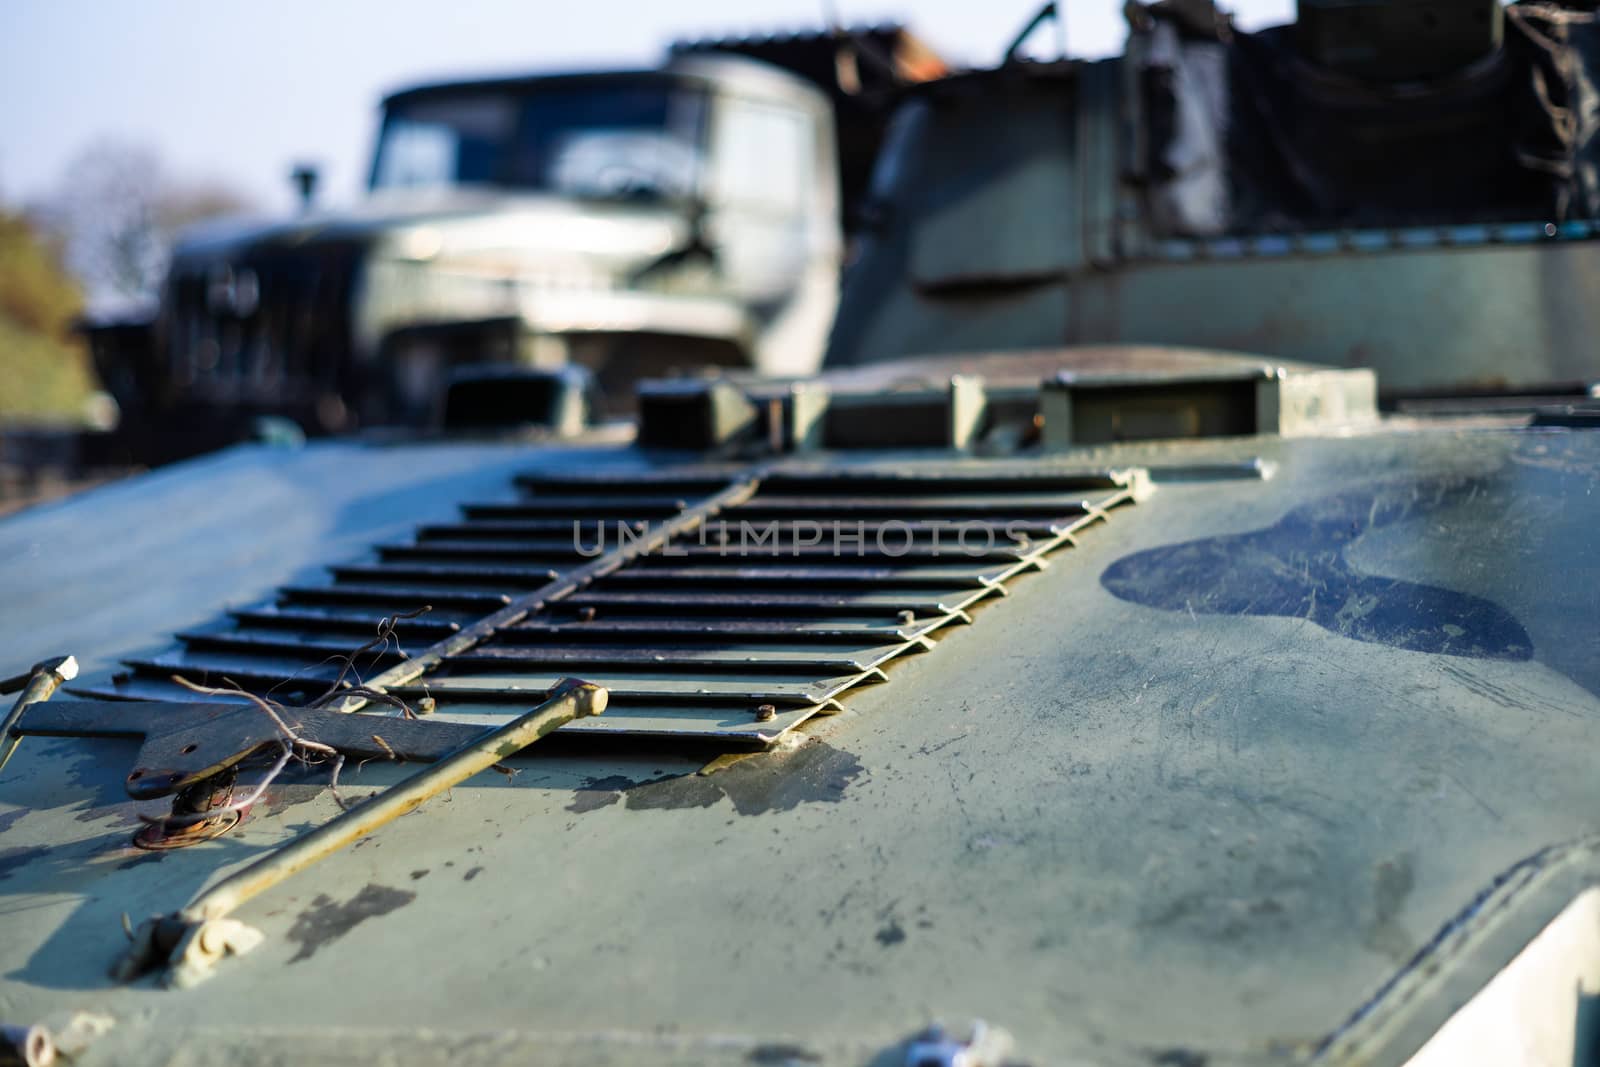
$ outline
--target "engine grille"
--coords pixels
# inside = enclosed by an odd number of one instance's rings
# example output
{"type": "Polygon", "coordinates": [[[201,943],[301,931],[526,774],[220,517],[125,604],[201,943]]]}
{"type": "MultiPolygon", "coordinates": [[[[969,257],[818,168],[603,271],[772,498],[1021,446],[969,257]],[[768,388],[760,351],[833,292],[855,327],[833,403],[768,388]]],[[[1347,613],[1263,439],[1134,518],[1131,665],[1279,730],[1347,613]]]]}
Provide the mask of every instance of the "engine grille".
{"type": "Polygon", "coordinates": [[[885,679],[884,666],[903,654],[929,649],[936,630],[971,621],[972,608],[1006,593],[1006,587],[1134,497],[1137,474],[967,469],[904,471],[874,468],[748,472],[660,471],[576,478],[534,474],[521,479],[513,501],[465,505],[457,522],[422,527],[407,543],[379,546],[372,561],[334,568],[329,584],[285,588],[268,604],[237,612],[220,625],[180,635],[181,647],[161,656],[127,661],[128,670],[96,695],[138,699],[198,699],[170,679],[174,674],[214,686],[229,681],[291,703],[325,691],[344,664],[335,658],[369,641],[379,620],[432,604],[429,614],[398,623],[401,649],[374,650],[359,661],[368,682],[410,702],[431,699],[441,717],[490,723],[524,711],[564,676],[581,677],[612,690],[607,714],[573,723],[562,733],[681,737],[737,746],[768,744],[815,715],[835,711],[847,690],[885,679]]]}
{"type": "Polygon", "coordinates": [[[162,342],[172,382],[185,394],[212,402],[251,402],[275,408],[335,387],[349,355],[351,299],[362,248],[353,242],[326,242],[292,249],[255,249],[231,263],[176,270],[170,282],[167,305],[162,324],[162,342]]]}

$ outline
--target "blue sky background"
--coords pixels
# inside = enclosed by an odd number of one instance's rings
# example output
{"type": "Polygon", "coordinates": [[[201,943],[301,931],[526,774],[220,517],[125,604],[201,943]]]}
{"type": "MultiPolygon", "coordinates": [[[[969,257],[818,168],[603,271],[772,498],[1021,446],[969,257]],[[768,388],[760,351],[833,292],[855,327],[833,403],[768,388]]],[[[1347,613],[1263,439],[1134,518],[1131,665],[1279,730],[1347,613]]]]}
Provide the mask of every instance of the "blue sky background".
{"type": "MultiPolygon", "coordinates": [[[[828,0],[558,0],[144,0],[0,0],[0,203],[18,204],[46,195],[74,156],[96,139],[109,138],[149,145],[178,177],[219,179],[273,212],[292,205],[287,176],[292,161],[309,158],[322,166],[324,202],[347,202],[359,193],[373,136],[378,98],[386,91],[432,77],[523,72],[536,69],[653,64],[676,38],[816,28],[831,9],[847,24],[893,18],[909,25],[948,59],[961,64],[990,65],[1040,0],[933,0],[916,4],[828,0]]],[[[1074,55],[1103,55],[1118,51],[1123,35],[1121,0],[1065,0],[1069,49],[1074,55]]],[[[1238,0],[1231,6],[1246,29],[1291,19],[1294,0],[1238,0]]],[[[1053,31],[1041,30],[1037,41],[1053,46],[1053,31]]]]}

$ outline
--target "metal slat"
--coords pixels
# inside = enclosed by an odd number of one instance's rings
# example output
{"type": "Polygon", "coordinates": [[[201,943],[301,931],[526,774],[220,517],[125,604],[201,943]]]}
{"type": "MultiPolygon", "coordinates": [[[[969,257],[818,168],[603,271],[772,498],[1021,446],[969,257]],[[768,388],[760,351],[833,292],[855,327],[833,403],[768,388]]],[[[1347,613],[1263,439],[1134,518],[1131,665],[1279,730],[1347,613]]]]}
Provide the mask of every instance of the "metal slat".
{"type": "Polygon", "coordinates": [[[990,549],[969,552],[953,551],[948,543],[939,549],[927,544],[914,544],[903,551],[881,552],[869,544],[858,552],[853,545],[840,554],[830,545],[798,545],[790,543],[769,543],[757,548],[740,548],[736,541],[731,546],[694,544],[674,546],[674,554],[695,562],[724,559],[739,560],[827,560],[836,565],[888,566],[898,563],[915,564],[931,561],[950,560],[952,556],[975,561],[1017,561],[1025,559],[1033,553],[1033,549],[998,545],[990,549]]]}
{"type": "Polygon", "coordinates": [[[980,516],[997,523],[996,513],[1017,518],[1040,517],[1067,519],[1090,512],[1096,505],[1084,499],[1067,499],[1046,495],[1002,495],[993,497],[964,496],[958,497],[791,497],[759,496],[734,512],[734,517],[763,516],[802,516],[813,521],[828,520],[838,516],[888,515],[915,518],[937,515],[955,518],[980,516]]]}
{"type": "Polygon", "coordinates": [[[723,490],[730,482],[747,474],[749,470],[744,465],[722,466],[698,465],[691,469],[662,469],[631,471],[584,471],[580,473],[526,472],[514,476],[513,481],[520,488],[537,492],[568,492],[579,490],[589,493],[616,493],[620,495],[636,493],[658,493],[665,487],[692,495],[707,496],[723,490]]]}
{"type": "Polygon", "coordinates": [[[837,595],[777,593],[758,591],[744,593],[694,592],[628,592],[586,591],[572,596],[561,602],[566,607],[618,607],[634,611],[659,611],[672,612],[697,609],[714,612],[760,614],[814,611],[853,614],[891,615],[903,611],[932,615],[956,614],[992,590],[986,589],[965,595],[876,592],[837,595]]]}
{"type": "MultiPolygon", "coordinates": [[[[572,551],[575,541],[573,519],[515,521],[485,521],[424,526],[417,532],[417,547],[436,540],[459,544],[464,548],[477,541],[532,539],[542,548],[572,551]]],[[[880,533],[894,535],[888,546],[898,549],[910,534],[912,546],[932,542],[936,534],[940,544],[955,545],[957,520],[933,520],[917,517],[883,519],[863,516],[830,516],[823,519],[825,535],[831,537],[835,518],[842,534],[863,533],[867,550],[873,549],[880,533]]],[[[958,524],[974,532],[991,532],[997,545],[1004,546],[1013,530],[1035,538],[1052,536],[1060,530],[1078,525],[1094,510],[1048,519],[1028,515],[963,517],[958,524]]],[[[741,534],[741,522],[754,524],[750,515],[735,509],[726,513],[726,517],[707,524],[704,538],[690,544],[709,543],[725,528],[728,539],[737,542],[741,534]]],[[[799,519],[780,517],[762,521],[745,539],[759,534],[769,523],[785,541],[797,522],[815,521],[808,516],[799,519]]],[[[578,521],[576,535],[586,546],[597,537],[594,518],[578,521]]],[[[608,540],[615,540],[618,518],[603,520],[608,540]]],[[[1104,501],[1088,501],[1098,511],[1117,503],[1109,498],[1104,501]]],[[[984,539],[972,536],[969,543],[980,544],[984,539]]]]}
{"type": "MultiPolygon", "coordinates": [[[[574,540],[574,519],[486,520],[453,524],[435,524],[421,527],[416,534],[419,544],[434,540],[466,542],[525,539],[541,539],[554,546],[572,547],[574,540]]],[[[866,517],[839,518],[843,531],[850,532],[860,529],[872,539],[881,531],[895,533],[903,539],[905,530],[920,538],[938,533],[944,542],[954,542],[953,522],[917,518],[884,520],[866,517]]],[[[961,520],[961,524],[975,530],[990,529],[1000,541],[1010,525],[1036,536],[1047,535],[1069,523],[1078,521],[1079,516],[1056,522],[1042,520],[1035,516],[1013,516],[1008,518],[969,517],[961,520]]],[[[737,537],[740,531],[739,511],[730,509],[723,518],[707,524],[708,537],[725,525],[730,537],[737,537]]],[[[614,538],[617,522],[645,522],[642,517],[608,517],[603,519],[608,536],[614,538]]],[[[587,541],[594,535],[596,519],[590,517],[577,522],[579,535],[587,541]]],[[[776,529],[791,530],[796,519],[773,519],[776,529]]]]}
{"type": "Polygon", "coordinates": [[[324,653],[311,660],[268,653],[232,652],[213,650],[173,648],[153,656],[134,657],[123,660],[126,665],[153,672],[187,670],[205,670],[213,673],[252,672],[262,677],[282,678],[294,675],[311,678],[314,672],[321,672],[331,679],[343,666],[343,659],[354,648],[335,653],[324,653]]]}
{"type": "Polygon", "coordinates": [[[1129,481],[1130,473],[1103,471],[1062,471],[1034,466],[1027,468],[1014,467],[976,471],[969,465],[956,468],[862,466],[822,470],[795,468],[773,470],[765,480],[764,490],[775,492],[858,492],[867,487],[880,492],[959,492],[966,490],[987,493],[1008,488],[1035,491],[1073,491],[1099,489],[1123,489],[1129,481]]]}
{"type": "Polygon", "coordinates": [[[879,587],[897,586],[970,588],[987,586],[1004,575],[1008,569],[992,567],[916,567],[894,568],[859,566],[759,566],[739,558],[725,566],[703,565],[698,566],[662,565],[662,557],[654,557],[610,576],[607,585],[670,584],[691,583],[704,586],[722,583],[782,583],[864,585],[879,587]]]}
{"type": "Polygon", "coordinates": [[[371,604],[386,605],[395,611],[407,612],[424,606],[441,605],[471,609],[494,610],[510,602],[511,596],[492,590],[467,590],[415,585],[390,586],[340,584],[331,586],[292,586],[281,589],[279,594],[288,601],[348,604],[371,604]]]}
{"type": "MultiPolygon", "coordinates": [[[[264,634],[236,630],[220,632],[181,632],[176,637],[189,648],[226,652],[256,653],[273,655],[313,657],[319,658],[330,655],[349,655],[372,638],[340,639],[302,634],[264,634]]],[[[403,653],[394,649],[391,642],[390,648],[376,647],[361,653],[360,660],[392,660],[405,658],[403,653]]]]}
{"type": "Polygon", "coordinates": [[[551,636],[566,640],[589,638],[613,640],[620,636],[638,637],[648,641],[663,639],[680,641],[686,638],[726,636],[744,640],[756,639],[857,642],[877,638],[915,640],[955,617],[950,615],[899,626],[863,622],[723,619],[685,620],[642,618],[602,618],[586,621],[553,621],[546,618],[530,620],[504,630],[503,639],[526,636],[551,636]]]}
{"type": "Polygon", "coordinates": [[[763,648],[759,646],[744,649],[708,648],[649,649],[632,647],[581,645],[554,646],[502,645],[485,646],[451,658],[451,666],[503,668],[522,665],[572,666],[580,676],[586,667],[651,666],[662,668],[726,670],[735,669],[768,669],[792,671],[804,668],[828,671],[864,672],[890,659],[908,646],[903,643],[853,653],[839,652],[831,655],[813,650],[763,648]]]}
{"type": "MultiPolygon", "coordinates": [[[[774,707],[774,718],[757,722],[752,709],[742,705],[707,708],[686,704],[656,704],[645,700],[623,700],[608,705],[606,715],[580,720],[562,728],[564,734],[635,739],[670,738],[763,746],[813,717],[834,710],[828,703],[774,707]],[[604,730],[579,728],[581,724],[597,722],[611,718],[604,730]]],[[[87,697],[115,700],[245,702],[245,697],[213,696],[201,697],[165,679],[137,677],[116,686],[75,686],[73,691],[87,697]]],[[[497,701],[490,699],[451,699],[450,694],[438,693],[436,713],[441,720],[495,726],[529,710],[527,699],[497,701]]]]}
{"type": "MultiPolygon", "coordinates": [[[[181,661],[173,657],[160,657],[153,659],[130,659],[122,662],[125,666],[146,677],[164,679],[177,675],[201,685],[227,688],[231,682],[257,693],[271,690],[279,692],[314,691],[319,693],[329,688],[340,666],[315,661],[309,664],[291,663],[276,669],[268,663],[253,665],[220,659],[212,663],[201,661],[181,661]]],[[[207,699],[201,695],[176,687],[186,694],[175,699],[193,700],[207,699]]]]}
{"type": "Polygon", "coordinates": [[[338,581],[372,582],[401,581],[440,582],[462,580],[472,580],[483,584],[498,583],[513,589],[543,585],[557,577],[559,571],[546,567],[520,567],[501,565],[390,563],[367,565],[341,565],[328,568],[338,581]]]}
{"type": "MultiPolygon", "coordinates": [[[[765,703],[789,705],[820,704],[857,683],[867,671],[840,677],[787,682],[758,679],[685,679],[679,676],[625,673],[603,670],[583,679],[605,687],[614,700],[640,698],[672,702],[678,701],[732,703],[753,708],[765,703]]],[[[494,674],[431,676],[417,682],[387,688],[389,693],[405,698],[435,695],[501,697],[516,693],[545,694],[566,675],[548,672],[544,674],[494,674]]]]}
{"type": "MultiPolygon", "coordinates": [[[[750,709],[739,707],[704,708],[691,705],[666,705],[619,699],[609,704],[605,715],[578,720],[562,728],[561,735],[634,741],[665,739],[709,743],[721,748],[732,746],[762,748],[812,718],[837,710],[831,703],[774,708],[774,718],[765,721],[757,720],[750,709]],[[593,725],[603,721],[605,725],[597,730],[593,725]]],[[[439,696],[436,714],[451,721],[491,726],[502,724],[527,708],[527,702],[461,701],[439,696]]]]}
{"type": "Polygon", "coordinates": [[[111,685],[97,686],[74,686],[71,691],[76,695],[100,699],[123,700],[144,700],[170,702],[247,702],[244,696],[229,696],[199,695],[168,680],[167,676],[155,677],[134,675],[127,677],[118,677],[111,685]]]}
{"type": "MultiPolygon", "coordinates": [[[[753,520],[750,515],[734,509],[725,519],[709,525],[705,533],[706,541],[724,536],[733,541],[743,540],[748,543],[768,529],[775,531],[774,536],[789,540],[802,530],[814,539],[820,530],[824,545],[836,537],[845,538],[861,533],[867,546],[874,547],[881,538],[889,548],[897,548],[908,541],[913,544],[957,545],[961,528],[991,534],[997,544],[1009,543],[1013,532],[1035,537],[1053,536],[1061,530],[1080,524],[1096,512],[1082,512],[1051,519],[1042,519],[1037,516],[970,516],[959,519],[931,519],[917,516],[887,518],[822,514],[800,518],[780,516],[753,520]]],[[[972,537],[975,544],[989,539],[972,537]]]]}
{"type": "Polygon", "coordinates": [[[658,518],[675,514],[688,506],[688,502],[675,497],[645,498],[638,497],[616,498],[597,497],[583,498],[529,498],[514,502],[475,503],[463,505],[460,511],[469,518],[482,519],[557,516],[593,518],[620,519],[658,518]]]}
{"type": "Polygon", "coordinates": [[[570,545],[574,522],[570,519],[528,519],[524,520],[485,520],[446,524],[431,524],[420,527],[416,535],[419,540],[445,539],[450,540],[505,539],[539,537],[543,535],[556,535],[566,538],[559,543],[570,545]]]}
{"type": "MultiPolygon", "coordinates": [[[[391,614],[376,610],[350,610],[328,609],[311,606],[289,608],[268,605],[245,609],[235,609],[228,615],[243,626],[304,628],[332,631],[374,633],[380,623],[394,618],[391,614]]],[[[446,636],[462,629],[459,622],[442,617],[442,613],[436,610],[423,617],[392,620],[396,633],[402,637],[446,636]]]]}
{"type": "Polygon", "coordinates": [[[378,546],[377,552],[382,559],[426,561],[547,560],[553,563],[567,563],[581,555],[571,537],[564,541],[450,541],[442,540],[378,546]]]}

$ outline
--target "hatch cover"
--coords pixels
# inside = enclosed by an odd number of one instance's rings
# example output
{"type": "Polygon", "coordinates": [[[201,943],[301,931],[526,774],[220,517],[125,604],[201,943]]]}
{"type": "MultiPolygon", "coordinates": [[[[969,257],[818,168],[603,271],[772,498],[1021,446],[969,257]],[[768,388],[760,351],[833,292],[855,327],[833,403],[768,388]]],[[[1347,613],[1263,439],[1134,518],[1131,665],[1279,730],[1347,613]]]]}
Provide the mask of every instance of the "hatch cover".
{"type": "Polygon", "coordinates": [[[937,630],[971,620],[970,612],[1137,495],[1143,472],[1088,472],[968,462],[948,465],[678,469],[520,476],[513,500],[463,505],[457,521],[421,527],[404,543],[379,545],[368,562],[331,567],[331,581],[283,587],[270,601],[178,635],[179,645],[160,655],[132,659],[108,684],[75,692],[124,700],[209,701],[172,681],[175,675],[210,686],[233,684],[290,705],[310,700],[340,679],[344,656],[370,642],[379,623],[430,606],[428,613],[395,621],[396,642],[365,651],[342,685],[360,682],[416,704],[426,699],[442,721],[494,723],[524,711],[563,677],[582,677],[611,691],[608,713],[568,725],[562,733],[676,737],[736,747],[768,744],[811,717],[835,710],[848,690],[883,679],[883,666],[903,654],[928,649],[937,630]]]}

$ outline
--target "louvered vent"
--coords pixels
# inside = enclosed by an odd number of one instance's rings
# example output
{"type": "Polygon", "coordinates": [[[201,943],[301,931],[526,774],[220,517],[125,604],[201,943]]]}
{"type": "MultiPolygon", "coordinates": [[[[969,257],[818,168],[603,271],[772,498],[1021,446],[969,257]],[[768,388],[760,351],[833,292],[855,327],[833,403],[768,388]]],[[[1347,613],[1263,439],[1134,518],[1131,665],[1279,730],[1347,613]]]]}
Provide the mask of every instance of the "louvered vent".
{"type": "Polygon", "coordinates": [[[573,477],[531,476],[520,480],[521,497],[513,503],[467,505],[459,523],[422,528],[410,544],[381,547],[373,564],[337,568],[327,587],[285,589],[272,606],[235,613],[232,626],[181,636],[182,650],[134,663],[107,695],[181,700],[189,694],[167,679],[175,673],[217,685],[224,677],[288,700],[321,691],[337,673],[338,663],[306,666],[363,644],[381,617],[432,604],[432,613],[401,625],[402,640],[439,643],[412,661],[390,652],[373,682],[411,702],[429,696],[442,717],[489,722],[523,711],[564,675],[604,684],[612,693],[607,715],[570,724],[563,732],[684,737],[738,744],[769,742],[812,716],[834,710],[848,689],[883,678],[883,665],[902,654],[931,647],[930,634],[952,623],[969,621],[972,606],[1005,593],[1005,586],[1134,496],[1134,476],[968,467],[957,469],[787,469],[737,476],[704,470],[573,477]],[[634,540],[645,530],[661,534],[673,535],[648,553],[634,540]]]}
{"type": "Polygon", "coordinates": [[[347,654],[371,640],[380,621],[431,606],[424,616],[395,623],[401,647],[364,653],[360,660],[363,675],[387,668],[455,634],[588,561],[579,552],[572,524],[621,523],[637,529],[672,517],[693,501],[723,488],[729,479],[714,472],[681,477],[671,476],[568,479],[521,478],[515,501],[463,505],[458,522],[420,527],[410,542],[378,546],[371,562],[333,568],[330,584],[285,587],[268,604],[233,612],[223,624],[177,635],[183,647],[154,658],[125,661],[128,671],[95,695],[147,699],[194,699],[194,694],[169,681],[176,674],[204,684],[223,685],[226,679],[289,703],[323,692],[343,665],[327,658],[347,654]]]}

